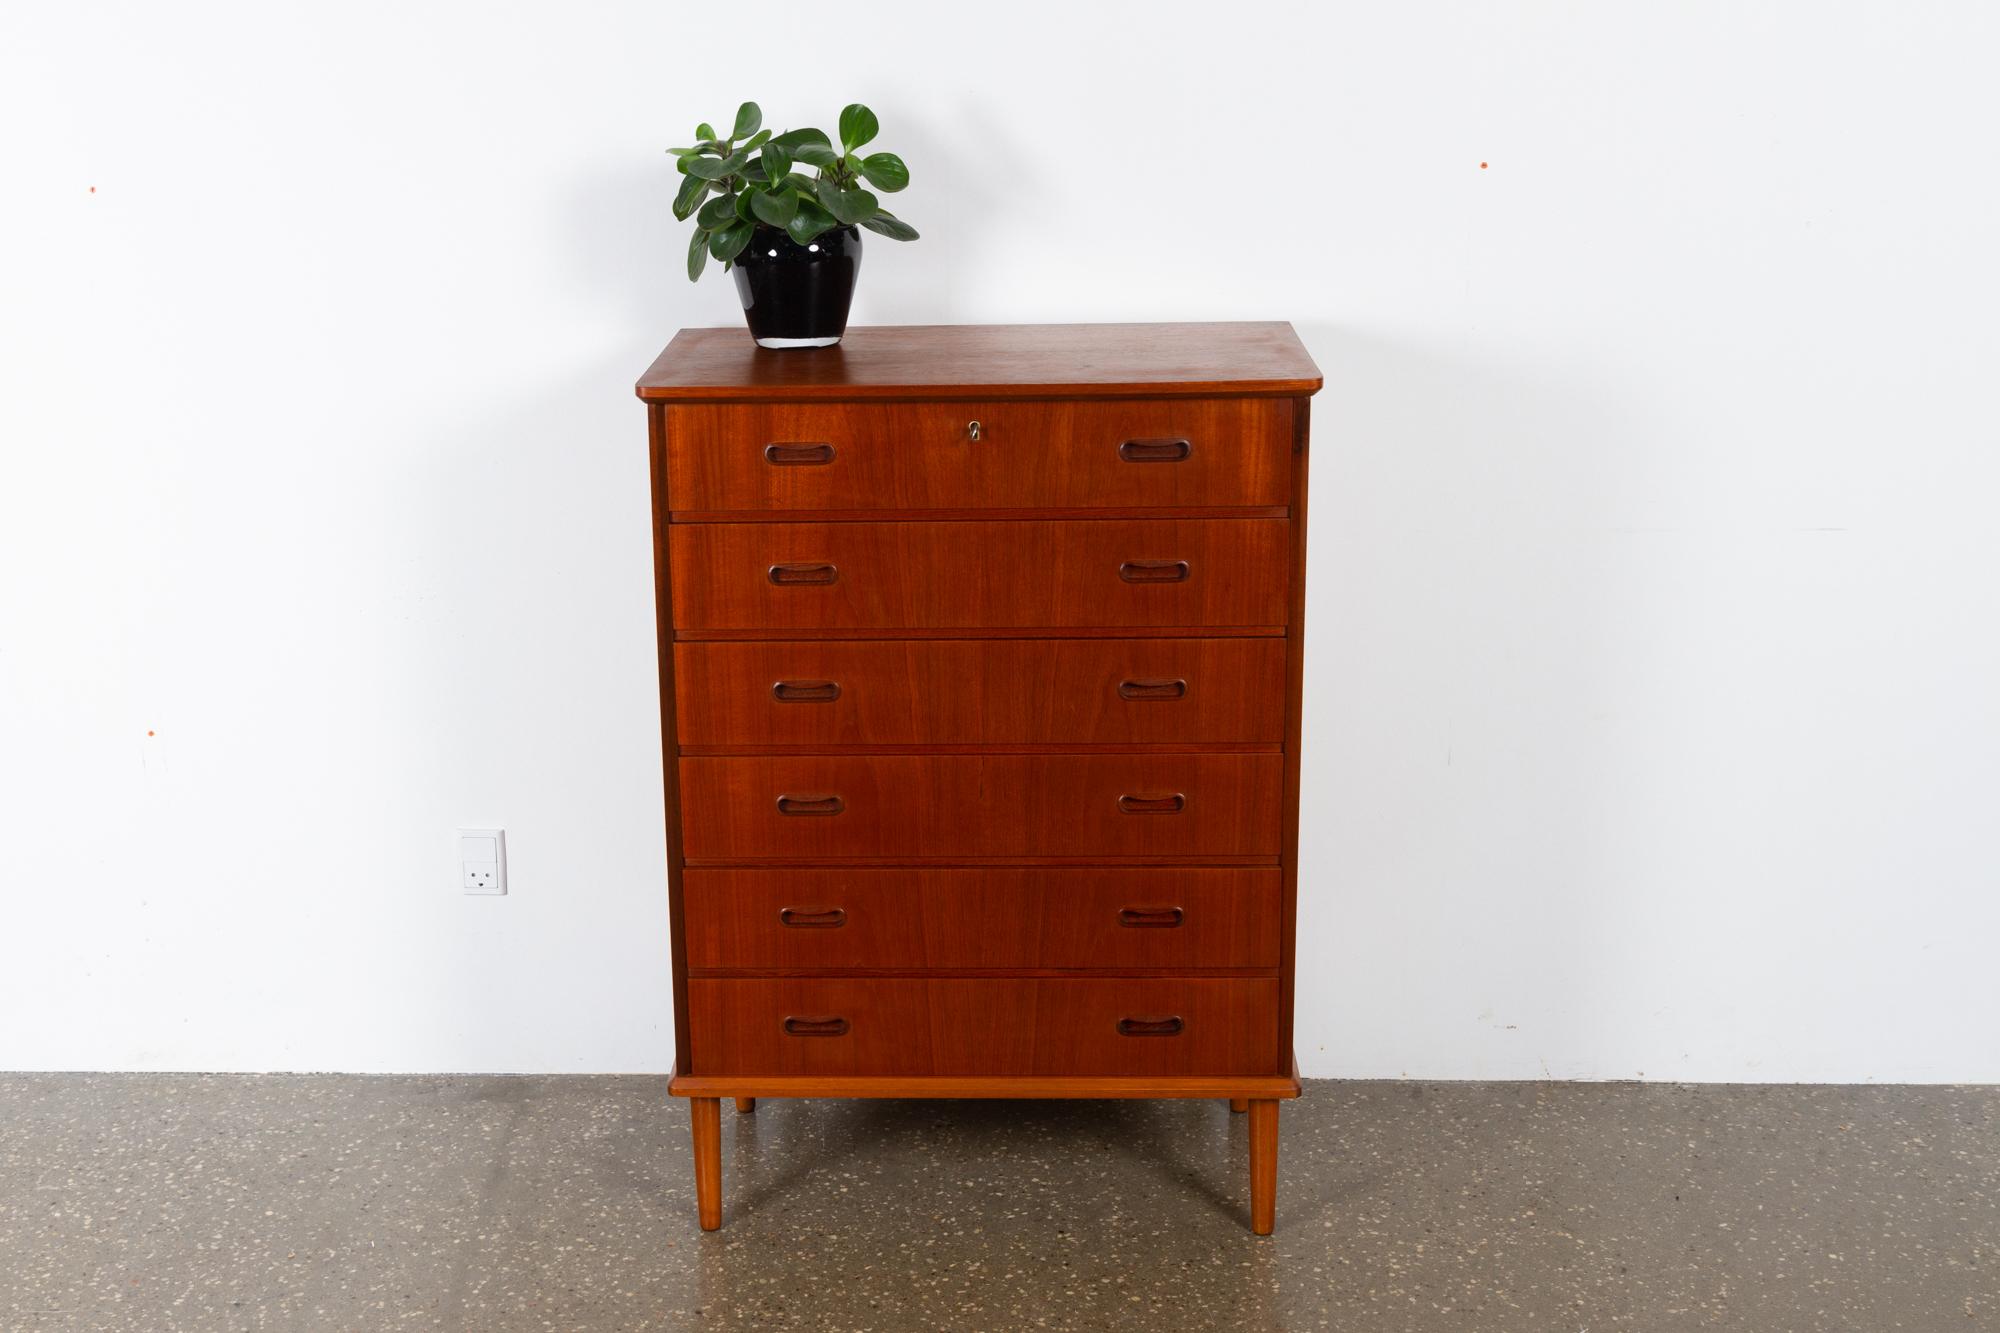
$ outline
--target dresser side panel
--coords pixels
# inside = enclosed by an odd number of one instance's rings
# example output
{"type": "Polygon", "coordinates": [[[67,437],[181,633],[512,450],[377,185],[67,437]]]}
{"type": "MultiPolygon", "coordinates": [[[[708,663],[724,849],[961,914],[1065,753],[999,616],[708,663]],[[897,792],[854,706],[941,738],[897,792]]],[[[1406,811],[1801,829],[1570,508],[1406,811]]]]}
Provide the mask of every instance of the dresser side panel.
{"type": "Polygon", "coordinates": [[[667,881],[670,914],[669,940],[676,1070],[681,1073],[694,1073],[690,1040],[685,921],[681,881],[683,865],[676,698],[673,645],[671,544],[669,528],[671,501],[668,489],[666,414],[662,404],[648,404],[649,464],[654,548],[657,645],[667,881]]]}
{"type": "Polygon", "coordinates": [[[1281,953],[1278,1012],[1281,1048],[1288,1060],[1293,1049],[1297,942],[1298,850],[1302,785],[1302,705],[1305,658],[1305,607],[1308,536],[1309,399],[1301,397],[1293,403],[1294,477],[1292,484],[1290,606],[1287,629],[1286,716],[1283,768],[1283,822],[1280,851],[1282,862],[1281,953]]]}

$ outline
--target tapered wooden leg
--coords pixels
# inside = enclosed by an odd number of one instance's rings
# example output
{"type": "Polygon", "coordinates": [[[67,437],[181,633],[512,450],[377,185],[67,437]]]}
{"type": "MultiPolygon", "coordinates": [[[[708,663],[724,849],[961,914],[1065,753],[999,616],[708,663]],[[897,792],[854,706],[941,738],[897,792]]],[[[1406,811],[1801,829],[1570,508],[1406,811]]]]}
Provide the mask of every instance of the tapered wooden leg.
{"type": "Polygon", "coordinates": [[[1245,1098],[1235,1098],[1230,1100],[1229,1105],[1232,1113],[1243,1113],[1247,1111],[1249,1107],[1249,1099],[1245,1098]]]}
{"type": "Polygon", "coordinates": [[[1249,1102],[1249,1131],[1251,1190],[1251,1230],[1258,1235],[1270,1235],[1274,1229],[1278,1136],[1278,1100],[1256,1099],[1249,1102]]]}
{"type": "Polygon", "coordinates": [[[719,1230],[722,1217],[721,1194],[720,1109],[719,1098],[689,1098],[692,1123],[695,1177],[699,1223],[703,1231],[719,1230]]]}
{"type": "Polygon", "coordinates": [[[747,1114],[754,1111],[757,1103],[755,1098],[749,1097],[738,1097],[734,1099],[736,1113],[747,1114]]]}

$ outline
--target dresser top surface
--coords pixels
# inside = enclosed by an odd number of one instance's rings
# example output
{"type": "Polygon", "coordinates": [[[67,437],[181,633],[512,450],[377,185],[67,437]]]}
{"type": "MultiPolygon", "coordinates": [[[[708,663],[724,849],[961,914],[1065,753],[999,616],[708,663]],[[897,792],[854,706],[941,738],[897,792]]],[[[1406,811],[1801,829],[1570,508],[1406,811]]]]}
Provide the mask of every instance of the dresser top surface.
{"type": "Polygon", "coordinates": [[[1262,395],[1295,396],[1315,393],[1322,385],[1321,374],[1288,322],[879,326],[849,328],[841,344],[828,349],[759,349],[743,327],[681,330],[636,385],[639,397],[649,401],[826,401],[864,399],[1262,395]]]}

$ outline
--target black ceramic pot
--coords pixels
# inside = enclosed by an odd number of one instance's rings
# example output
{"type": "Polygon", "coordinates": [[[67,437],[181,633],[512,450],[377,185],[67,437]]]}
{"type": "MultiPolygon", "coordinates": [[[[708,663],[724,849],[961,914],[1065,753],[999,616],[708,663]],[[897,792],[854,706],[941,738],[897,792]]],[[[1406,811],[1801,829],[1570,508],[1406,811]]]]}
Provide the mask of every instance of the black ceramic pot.
{"type": "Polygon", "coordinates": [[[838,343],[844,333],[861,258],[862,240],[858,226],[830,229],[805,245],[798,245],[785,231],[758,225],[748,246],[737,255],[732,272],[753,338],[761,346],[769,348],[825,347],[838,343]]]}

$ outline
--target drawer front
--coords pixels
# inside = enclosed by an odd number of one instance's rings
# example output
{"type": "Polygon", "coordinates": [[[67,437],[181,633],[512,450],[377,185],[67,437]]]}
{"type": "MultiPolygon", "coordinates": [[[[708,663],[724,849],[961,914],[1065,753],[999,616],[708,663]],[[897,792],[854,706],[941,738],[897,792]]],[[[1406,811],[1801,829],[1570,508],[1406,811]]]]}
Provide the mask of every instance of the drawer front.
{"type": "Polygon", "coordinates": [[[667,409],[669,492],[674,510],[783,511],[852,509],[1170,506],[1280,506],[1288,504],[1292,463],[1291,403],[1273,398],[1071,402],[703,405],[667,409]],[[979,422],[979,438],[973,441],[968,423],[979,422]]]}
{"type": "Polygon", "coordinates": [[[683,850],[688,861],[784,858],[1087,855],[1277,855],[1280,837],[1281,755],[1265,754],[1002,755],[684,757],[680,762],[683,850]]]}
{"type": "Polygon", "coordinates": [[[697,970],[784,969],[821,972],[851,969],[1274,969],[1279,965],[1280,873],[1276,868],[1061,868],[1057,869],[689,869],[682,876],[687,965],[697,970]]]}
{"type": "Polygon", "coordinates": [[[674,623],[681,630],[857,629],[1018,627],[1281,626],[1287,621],[1290,553],[1286,519],[894,522],[675,524],[670,532],[674,623]]]}
{"type": "Polygon", "coordinates": [[[1285,643],[1272,637],[1223,639],[818,641],[681,643],[674,649],[679,741],[686,746],[862,744],[1157,743],[1278,742],[1283,736],[1285,643]]]}
{"type": "Polygon", "coordinates": [[[1190,1075],[1283,1073],[1277,1032],[1278,984],[1275,979],[1154,978],[1022,979],[696,978],[689,981],[691,1074],[991,1075],[1190,1075]]]}

